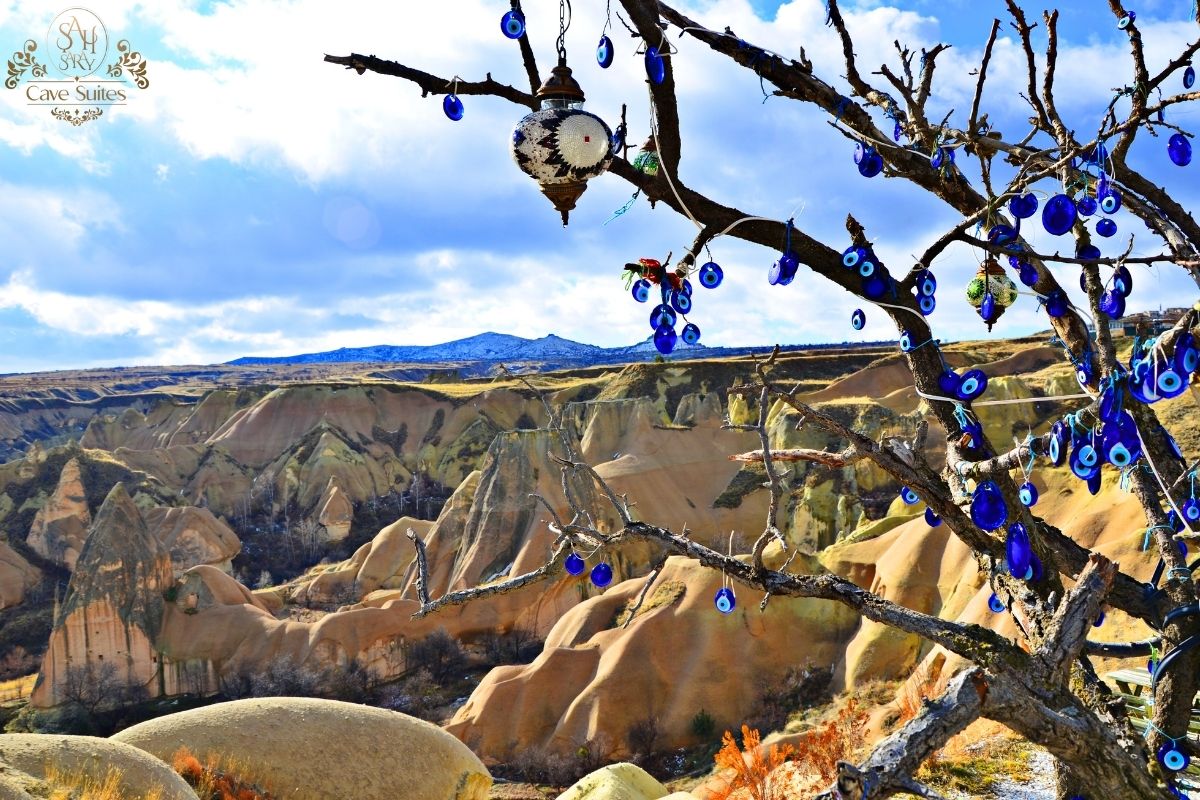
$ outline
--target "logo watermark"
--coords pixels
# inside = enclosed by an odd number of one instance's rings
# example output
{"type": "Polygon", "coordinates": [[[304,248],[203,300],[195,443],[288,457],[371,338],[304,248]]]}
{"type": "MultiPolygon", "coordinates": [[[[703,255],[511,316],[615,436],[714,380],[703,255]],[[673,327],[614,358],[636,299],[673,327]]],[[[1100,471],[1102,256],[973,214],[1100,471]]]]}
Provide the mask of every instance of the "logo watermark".
{"type": "Polygon", "coordinates": [[[74,7],[59,13],[50,24],[42,44],[44,62],[39,60],[39,43],[32,39],[26,41],[23,48],[13,53],[7,64],[6,88],[12,90],[22,89],[28,105],[49,107],[52,116],[75,126],[100,118],[106,108],[127,104],[135,88],[141,90],[148,88],[147,61],[123,39],[117,41],[113,52],[108,31],[102,20],[87,8],[74,7]]]}

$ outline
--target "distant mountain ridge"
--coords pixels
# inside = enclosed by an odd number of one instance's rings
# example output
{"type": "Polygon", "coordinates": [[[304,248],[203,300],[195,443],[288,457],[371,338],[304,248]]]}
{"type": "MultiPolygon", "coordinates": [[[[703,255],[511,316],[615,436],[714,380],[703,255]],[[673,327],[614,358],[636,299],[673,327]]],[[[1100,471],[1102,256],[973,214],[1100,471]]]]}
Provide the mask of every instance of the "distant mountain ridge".
{"type": "MultiPolygon", "coordinates": [[[[383,363],[461,365],[468,364],[477,368],[470,372],[498,364],[514,365],[535,364],[540,368],[562,368],[649,361],[660,355],[651,337],[629,346],[607,348],[574,341],[552,334],[536,339],[492,332],[488,332],[436,345],[381,345],[278,357],[244,357],[228,362],[230,366],[311,364],[320,363],[383,363]]],[[[692,358],[711,358],[770,352],[771,346],[723,347],[708,347],[702,344],[688,345],[680,340],[671,355],[692,358]]],[[[783,351],[878,347],[882,342],[844,343],[785,345],[783,351]]]]}
{"type": "MultiPolygon", "coordinates": [[[[227,363],[231,365],[247,365],[362,362],[412,363],[477,362],[550,362],[573,365],[611,362],[623,360],[642,360],[647,353],[651,358],[658,353],[650,339],[632,346],[608,348],[577,342],[551,334],[534,340],[508,334],[486,332],[478,335],[440,344],[400,346],[384,345],[356,348],[342,348],[324,352],[278,357],[243,357],[227,363]]],[[[714,350],[701,345],[689,346],[680,342],[676,351],[705,351],[714,350]]]]}

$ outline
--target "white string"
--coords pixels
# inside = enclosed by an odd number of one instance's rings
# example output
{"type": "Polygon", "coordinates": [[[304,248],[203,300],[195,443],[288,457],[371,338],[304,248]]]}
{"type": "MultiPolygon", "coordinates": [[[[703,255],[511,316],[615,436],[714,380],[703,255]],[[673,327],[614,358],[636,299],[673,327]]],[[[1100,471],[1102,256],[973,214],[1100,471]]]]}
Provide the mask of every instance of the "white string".
{"type": "MultiPolygon", "coordinates": [[[[1078,393],[1080,394],[1057,395],[1052,396],[975,401],[971,403],[971,407],[999,405],[1011,405],[1077,399],[1094,399],[1095,396],[1088,393],[1078,393]]],[[[918,388],[914,387],[918,395],[924,399],[945,401],[960,405],[965,404],[962,399],[929,394],[922,391],[918,388]]]]}
{"type": "Polygon", "coordinates": [[[704,225],[697,220],[684,203],[675,186],[667,169],[663,155],[659,148],[657,115],[652,90],[647,82],[652,130],[652,135],[659,158],[659,168],[663,173],[678,203],[688,217],[698,229],[703,230],[704,225]]]}
{"type": "Polygon", "coordinates": [[[1194,535],[1195,533],[1175,502],[1166,486],[1165,482],[1154,464],[1139,428],[1135,420],[1134,429],[1138,436],[1142,451],[1147,463],[1156,479],[1171,509],[1175,512],[1188,534],[1194,535]]]}

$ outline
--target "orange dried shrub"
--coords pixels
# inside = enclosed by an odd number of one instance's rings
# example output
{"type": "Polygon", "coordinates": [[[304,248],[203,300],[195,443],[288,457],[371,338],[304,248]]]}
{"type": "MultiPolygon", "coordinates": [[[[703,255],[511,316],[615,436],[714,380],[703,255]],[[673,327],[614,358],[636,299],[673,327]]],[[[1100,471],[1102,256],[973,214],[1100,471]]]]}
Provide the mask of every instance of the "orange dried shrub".
{"type": "Polygon", "coordinates": [[[850,699],[833,718],[808,732],[800,741],[793,759],[809,778],[810,784],[803,791],[814,792],[822,790],[833,784],[837,777],[837,761],[855,761],[865,744],[865,728],[869,715],[858,708],[857,701],[850,699]]]}
{"type": "Polygon", "coordinates": [[[909,679],[902,686],[897,702],[899,717],[898,724],[903,724],[914,719],[926,700],[931,699],[936,696],[936,681],[924,667],[919,667],[909,679]]]}
{"type": "Polygon", "coordinates": [[[771,784],[771,774],[774,770],[792,757],[794,751],[790,745],[773,745],[765,749],[761,747],[761,738],[759,732],[743,724],[741,728],[743,747],[739,748],[733,734],[728,730],[724,733],[721,750],[715,756],[716,767],[733,771],[728,784],[715,792],[712,800],[728,800],[735,792],[746,790],[752,800],[772,800],[775,796],[771,784]]]}
{"type": "Polygon", "coordinates": [[[187,748],[180,748],[172,757],[172,767],[195,791],[200,800],[275,800],[270,793],[244,777],[245,767],[236,761],[222,759],[212,754],[203,765],[187,748]]]}

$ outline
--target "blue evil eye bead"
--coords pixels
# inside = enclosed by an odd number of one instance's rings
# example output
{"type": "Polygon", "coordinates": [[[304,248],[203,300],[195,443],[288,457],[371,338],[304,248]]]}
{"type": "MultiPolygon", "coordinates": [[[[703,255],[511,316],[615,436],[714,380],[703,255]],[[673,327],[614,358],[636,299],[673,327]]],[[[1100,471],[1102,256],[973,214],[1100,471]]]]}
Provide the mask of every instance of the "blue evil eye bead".
{"type": "Polygon", "coordinates": [[[611,566],[605,562],[601,562],[592,568],[590,575],[591,582],[596,586],[602,588],[610,584],[613,578],[613,571],[611,566]]]}
{"type": "Polygon", "coordinates": [[[1157,752],[1157,758],[1160,764],[1168,770],[1175,772],[1181,771],[1187,768],[1190,763],[1190,758],[1180,749],[1174,741],[1169,741],[1160,746],[1157,752]]]}
{"type": "Polygon", "coordinates": [[[714,604],[717,610],[723,614],[730,614],[736,608],[736,598],[732,589],[727,587],[722,587],[716,593],[714,597],[714,604]]]}
{"type": "Polygon", "coordinates": [[[865,327],[866,321],[864,312],[860,309],[855,309],[851,316],[851,325],[856,330],[861,330],[865,327]]]}
{"type": "Polygon", "coordinates": [[[990,323],[994,322],[999,317],[996,313],[996,305],[995,298],[990,290],[985,295],[981,303],[978,313],[984,320],[990,323]]]}
{"type": "Polygon", "coordinates": [[[610,149],[614,156],[621,154],[626,144],[626,134],[624,129],[619,127],[613,134],[610,141],[611,146],[610,149]]]}
{"type": "Polygon", "coordinates": [[[1197,348],[1195,340],[1191,333],[1185,331],[1176,341],[1173,357],[1174,367],[1181,375],[1190,375],[1196,371],[1197,366],[1200,366],[1200,352],[1197,348]]]}
{"type": "Polygon", "coordinates": [[[614,51],[612,43],[610,39],[607,35],[602,35],[597,46],[596,53],[597,62],[601,68],[607,69],[612,64],[614,57],[614,51]]]}
{"type": "Polygon", "coordinates": [[[1032,507],[1036,505],[1039,495],[1037,488],[1031,481],[1026,481],[1019,487],[1019,498],[1022,504],[1027,507],[1032,507]]]}
{"type": "Polygon", "coordinates": [[[631,293],[632,297],[639,303],[643,303],[647,302],[650,296],[650,292],[651,286],[650,282],[643,278],[636,281],[632,286],[631,293]]]}
{"type": "Polygon", "coordinates": [[[1007,519],[1007,507],[998,486],[992,481],[984,481],[978,485],[974,493],[971,504],[971,515],[974,522],[980,527],[986,530],[995,530],[1003,526],[1007,519]]]}
{"type": "Polygon", "coordinates": [[[768,281],[773,285],[788,285],[793,279],[797,273],[799,264],[797,259],[789,253],[784,253],[772,266],[768,274],[768,281]]]}
{"type": "Polygon", "coordinates": [[[702,286],[708,289],[713,289],[720,285],[723,280],[723,270],[716,262],[706,262],[700,269],[698,275],[699,281],[702,286]]]}
{"type": "Polygon", "coordinates": [[[690,345],[694,345],[699,342],[701,334],[700,328],[693,323],[689,323],[684,326],[681,333],[681,337],[686,344],[690,345]]]}
{"type": "Polygon", "coordinates": [[[875,151],[873,147],[863,142],[858,142],[855,146],[853,160],[856,165],[860,165],[866,159],[875,151]]]}
{"type": "Polygon", "coordinates": [[[897,121],[894,126],[893,137],[894,141],[899,142],[901,137],[903,134],[903,129],[900,123],[897,121]]]}
{"type": "Polygon", "coordinates": [[[878,272],[863,280],[862,287],[863,294],[869,299],[875,300],[881,298],[887,293],[890,283],[888,278],[878,272]]]}
{"type": "Polygon", "coordinates": [[[987,389],[988,379],[984,372],[978,369],[972,369],[963,374],[962,378],[957,390],[957,395],[959,399],[968,401],[976,399],[987,389]]]}
{"type": "Polygon", "coordinates": [[[859,262],[858,267],[859,275],[865,278],[869,277],[875,273],[877,269],[877,265],[872,260],[864,260],[859,262]]]}
{"type": "Polygon", "coordinates": [[[1186,166],[1190,163],[1192,156],[1192,148],[1190,142],[1183,134],[1177,133],[1170,137],[1168,141],[1168,155],[1171,161],[1176,165],[1182,167],[1186,166]]]}
{"type": "Polygon", "coordinates": [[[901,335],[899,341],[899,345],[902,352],[910,352],[913,348],[913,344],[911,334],[906,329],[901,335]]]}
{"type": "Polygon", "coordinates": [[[692,307],[692,301],[689,295],[681,291],[672,291],[670,297],[670,305],[679,313],[685,315],[691,311],[692,307]]]}
{"type": "Polygon", "coordinates": [[[937,283],[936,278],[932,272],[928,270],[924,270],[917,276],[917,288],[920,295],[927,296],[932,296],[936,293],[937,283]]]}
{"type": "Polygon", "coordinates": [[[1158,392],[1162,398],[1169,399],[1177,396],[1183,392],[1187,386],[1187,380],[1172,368],[1166,368],[1159,372],[1157,380],[1157,386],[1158,392]]]}
{"type": "Polygon", "coordinates": [[[693,287],[690,281],[686,278],[681,281],[680,290],[682,293],[690,298],[693,293],[693,287]]]}
{"type": "Polygon", "coordinates": [[[1131,275],[1127,267],[1123,265],[1115,268],[1112,281],[1113,288],[1128,298],[1131,293],[1133,287],[1131,275]]]}
{"type": "Polygon", "coordinates": [[[988,232],[988,241],[994,244],[1001,245],[1006,245],[1016,240],[1018,235],[1018,229],[1006,224],[998,224],[991,227],[988,232]]]}
{"type": "Polygon", "coordinates": [[[1114,235],[1117,231],[1117,225],[1112,219],[1104,218],[1097,222],[1096,228],[1096,232],[1100,237],[1108,238],[1114,235]]]}
{"type": "Polygon", "coordinates": [[[1021,219],[1025,219],[1031,217],[1037,211],[1039,203],[1036,196],[1031,192],[1023,195],[1014,196],[1009,203],[1009,208],[1014,217],[1021,219]]]}
{"type": "Polygon", "coordinates": [[[447,94],[443,101],[443,111],[448,118],[453,121],[458,121],[462,119],[464,114],[464,107],[460,99],[454,94],[447,94]]]}
{"type": "Polygon", "coordinates": [[[860,261],[866,260],[869,256],[865,248],[852,246],[843,252],[842,259],[843,266],[847,268],[856,268],[860,261]]]}
{"type": "Polygon", "coordinates": [[[1183,85],[1185,89],[1191,89],[1195,82],[1196,72],[1193,66],[1189,64],[1186,68],[1183,74],[1183,85]]]}
{"type": "MultiPolygon", "coordinates": [[[[1095,260],[1100,258],[1102,254],[1099,248],[1094,245],[1089,244],[1077,248],[1076,257],[1085,260],[1095,260]]],[[[1083,276],[1081,272],[1081,289],[1086,290],[1083,283],[1083,276]]]]}
{"type": "Polygon", "coordinates": [[[506,37],[514,40],[520,38],[525,32],[525,21],[522,14],[514,9],[504,14],[501,20],[501,30],[506,37]]]}
{"type": "Polygon", "coordinates": [[[1122,202],[1122,197],[1120,191],[1114,188],[1109,188],[1101,199],[1100,204],[1101,210],[1106,214],[1113,214],[1121,208],[1122,202]]]}
{"type": "Polygon", "coordinates": [[[906,486],[901,488],[900,494],[899,496],[906,505],[912,505],[918,503],[920,499],[916,492],[909,487],[906,486]]]}
{"type": "Polygon", "coordinates": [[[1087,479],[1086,483],[1089,493],[1093,496],[1097,495],[1101,488],[1102,476],[1098,467],[1095,472],[1087,479]]]}
{"type": "Polygon", "coordinates": [[[1098,455],[1090,466],[1084,464],[1081,459],[1079,451],[1077,448],[1071,455],[1069,459],[1069,466],[1073,474],[1078,478],[1085,481],[1089,480],[1098,473],[1100,469],[1098,455]]]}
{"type": "Polygon", "coordinates": [[[989,596],[988,603],[988,607],[991,612],[999,614],[1004,612],[1006,609],[1003,603],[994,592],[989,596]]]}
{"type": "Polygon", "coordinates": [[[583,558],[575,553],[571,553],[566,559],[564,565],[566,570],[570,575],[575,576],[581,575],[586,570],[586,564],[583,558]]]}
{"type": "Polygon", "coordinates": [[[1018,521],[1008,527],[1006,539],[1006,557],[1010,573],[1014,577],[1021,579],[1032,577],[1031,564],[1032,547],[1024,525],[1018,521]]]}
{"type": "Polygon", "coordinates": [[[1099,463],[1099,454],[1096,448],[1091,444],[1089,440],[1081,439],[1075,449],[1074,454],[1078,459],[1081,465],[1088,468],[1095,466],[1099,463]]]}
{"type": "Polygon", "coordinates": [[[1039,281],[1039,274],[1035,267],[1031,264],[1026,262],[1022,262],[1019,267],[1018,276],[1022,284],[1032,288],[1039,281]]]}
{"type": "Polygon", "coordinates": [[[644,61],[647,74],[650,80],[655,84],[660,84],[664,81],[666,72],[664,58],[661,56],[657,47],[648,47],[645,54],[644,61]]]}
{"type": "Polygon", "coordinates": [[[1064,463],[1066,455],[1066,446],[1067,430],[1065,425],[1060,421],[1056,421],[1051,427],[1049,444],[1048,445],[1048,455],[1052,462],[1056,466],[1060,466],[1064,463]]]}
{"type": "Polygon", "coordinates": [[[1200,501],[1193,497],[1185,501],[1180,509],[1186,521],[1191,522],[1195,522],[1200,521],[1200,501]]]}
{"type": "Polygon", "coordinates": [[[1125,30],[1136,20],[1136,12],[1130,11],[1118,20],[1118,29],[1125,30]]]}
{"type": "Polygon", "coordinates": [[[1099,207],[1098,201],[1094,197],[1085,194],[1076,201],[1077,213],[1081,216],[1088,217],[1096,213],[1099,207]]]}
{"type": "Polygon", "coordinates": [[[864,158],[857,166],[860,175],[866,178],[872,178],[878,175],[883,169],[884,163],[881,155],[873,150],[869,156],[864,158]]]}
{"type": "Polygon", "coordinates": [[[961,379],[957,373],[950,369],[945,369],[938,378],[938,384],[939,388],[946,396],[953,397],[957,395],[961,379]]]}
{"type": "Polygon", "coordinates": [[[1102,609],[1093,623],[1093,627],[1101,627],[1104,623],[1106,615],[1102,609]]]}
{"type": "Polygon", "coordinates": [[[1157,667],[1158,662],[1152,659],[1147,662],[1147,670],[1151,676],[1153,676],[1157,667]]]}
{"type": "Polygon", "coordinates": [[[1104,292],[1101,297],[1099,303],[1099,309],[1108,316],[1113,319],[1119,319],[1124,316],[1126,307],[1126,299],[1124,295],[1114,289],[1109,289],[1104,292]]]}
{"type": "Polygon", "coordinates": [[[927,316],[933,312],[936,307],[936,298],[932,295],[922,295],[918,300],[918,308],[923,315],[927,316]]]}
{"type": "Polygon", "coordinates": [[[1082,155],[1084,162],[1088,164],[1102,167],[1108,160],[1109,154],[1105,145],[1101,142],[1095,146],[1085,149],[1082,155]]]}
{"type": "Polygon", "coordinates": [[[1132,453],[1121,438],[1119,427],[1107,422],[1104,427],[1104,433],[1102,437],[1102,447],[1105,459],[1114,466],[1118,468],[1124,468],[1133,462],[1132,453]]]}
{"type": "Polygon", "coordinates": [[[678,338],[674,328],[666,325],[663,325],[655,329],[654,338],[654,343],[656,348],[660,353],[665,355],[671,353],[675,348],[678,338]]]}
{"type": "Polygon", "coordinates": [[[976,448],[981,446],[983,439],[982,425],[977,422],[973,422],[962,426],[962,434],[968,439],[964,446],[968,448],[976,448]]]}
{"type": "Polygon", "coordinates": [[[936,514],[931,508],[927,507],[925,510],[924,515],[925,522],[932,528],[939,527],[942,521],[939,515],[936,514]]]}
{"type": "Polygon", "coordinates": [[[950,166],[954,164],[955,160],[954,150],[950,148],[937,148],[931,157],[931,165],[936,169],[940,169],[944,166],[950,166]]]}
{"type": "Polygon", "coordinates": [[[677,319],[676,312],[668,305],[662,304],[655,307],[650,317],[650,323],[652,328],[658,329],[662,327],[669,327],[673,328],[677,319]]]}
{"type": "Polygon", "coordinates": [[[1042,224],[1046,231],[1053,235],[1062,235],[1069,231],[1075,223],[1077,216],[1077,210],[1075,204],[1070,197],[1064,194],[1058,194],[1049,199],[1042,210],[1042,224]]]}
{"type": "Polygon", "coordinates": [[[1034,552],[1031,556],[1031,567],[1030,565],[1031,575],[1025,580],[1039,581],[1042,579],[1044,572],[1042,562],[1034,552]]]}
{"type": "Polygon", "coordinates": [[[1116,422],[1120,419],[1122,407],[1122,396],[1115,385],[1112,385],[1102,391],[1099,399],[1098,412],[1100,419],[1105,422],[1116,422]]]}
{"type": "Polygon", "coordinates": [[[1063,316],[1067,311],[1069,307],[1069,302],[1067,297],[1062,290],[1057,289],[1045,298],[1045,305],[1049,316],[1057,318],[1063,316]]]}
{"type": "Polygon", "coordinates": [[[1177,533],[1182,532],[1185,528],[1184,522],[1178,514],[1173,509],[1167,513],[1168,523],[1172,530],[1177,533]]]}
{"type": "Polygon", "coordinates": [[[1119,436],[1122,443],[1130,455],[1130,463],[1138,460],[1142,454],[1142,447],[1136,424],[1131,414],[1123,410],[1118,421],[1119,436]]]}

